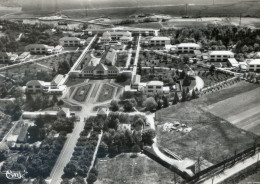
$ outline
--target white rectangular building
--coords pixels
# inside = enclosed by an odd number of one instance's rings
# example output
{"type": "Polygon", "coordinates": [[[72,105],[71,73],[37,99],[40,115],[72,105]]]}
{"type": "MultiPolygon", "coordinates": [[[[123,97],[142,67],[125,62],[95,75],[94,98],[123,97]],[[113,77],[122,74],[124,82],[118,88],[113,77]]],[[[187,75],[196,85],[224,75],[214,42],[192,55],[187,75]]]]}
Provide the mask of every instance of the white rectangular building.
{"type": "Polygon", "coordinates": [[[228,61],[229,58],[234,58],[234,53],[230,51],[213,51],[211,52],[210,52],[209,56],[209,60],[212,62],[219,62],[228,61]]]}
{"type": "Polygon", "coordinates": [[[69,47],[80,46],[81,44],[81,39],[76,37],[64,37],[59,40],[59,45],[61,45],[65,47],[69,47]]]}
{"type": "Polygon", "coordinates": [[[149,45],[154,46],[161,46],[170,45],[171,43],[171,42],[170,38],[166,37],[152,37],[149,41],[149,45]]]}
{"type": "Polygon", "coordinates": [[[184,53],[189,52],[193,52],[195,50],[199,50],[201,48],[199,44],[193,43],[180,43],[182,44],[178,44],[177,47],[178,52],[182,52],[184,53]]]}
{"type": "Polygon", "coordinates": [[[248,69],[249,71],[260,72],[260,59],[247,59],[246,62],[248,65],[248,69]]]}

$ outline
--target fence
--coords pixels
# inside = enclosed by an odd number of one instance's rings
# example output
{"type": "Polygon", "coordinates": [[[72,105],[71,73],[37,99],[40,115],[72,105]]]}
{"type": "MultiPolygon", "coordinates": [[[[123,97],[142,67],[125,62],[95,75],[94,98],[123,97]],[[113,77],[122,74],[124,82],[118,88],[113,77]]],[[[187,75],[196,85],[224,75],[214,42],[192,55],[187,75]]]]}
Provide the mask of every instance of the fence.
{"type": "Polygon", "coordinates": [[[143,153],[147,155],[149,157],[167,168],[181,176],[184,179],[190,184],[205,180],[215,175],[222,173],[226,169],[232,167],[238,162],[242,161],[255,155],[255,153],[260,152],[260,145],[259,143],[239,153],[237,153],[233,156],[224,160],[221,162],[196,173],[192,176],[190,176],[186,173],[179,170],[177,168],[166,162],[156,155],[151,148],[145,147],[143,149],[143,153]]]}

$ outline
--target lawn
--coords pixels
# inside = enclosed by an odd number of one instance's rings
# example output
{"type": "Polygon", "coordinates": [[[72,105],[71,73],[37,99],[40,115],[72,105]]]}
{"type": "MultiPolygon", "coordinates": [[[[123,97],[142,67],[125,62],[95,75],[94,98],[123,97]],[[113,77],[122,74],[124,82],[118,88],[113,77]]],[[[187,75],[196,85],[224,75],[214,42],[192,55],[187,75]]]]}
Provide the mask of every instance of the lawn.
{"type": "Polygon", "coordinates": [[[82,86],[78,88],[77,89],[76,93],[74,94],[73,99],[80,102],[84,102],[85,101],[92,86],[92,84],[89,84],[82,86]]]}
{"type": "Polygon", "coordinates": [[[66,83],[67,88],[68,87],[79,84],[83,83],[86,79],[78,78],[69,78],[67,82],[66,83]]]}
{"type": "Polygon", "coordinates": [[[97,101],[98,102],[104,102],[112,99],[115,91],[115,87],[112,86],[107,84],[103,84],[103,85],[99,93],[99,95],[97,101]]]}
{"type": "Polygon", "coordinates": [[[258,135],[260,135],[260,110],[259,112],[260,106],[260,87],[257,88],[234,96],[233,96],[225,100],[220,101],[206,107],[205,110],[207,110],[213,114],[226,120],[230,122],[238,127],[243,129],[254,133],[258,135]]]}
{"type": "Polygon", "coordinates": [[[158,124],[162,124],[166,122],[172,122],[176,120],[187,125],[187,126],[192,128],[191,132],[187,133],[174,131],[170,132],[163,132],[159,125],[157,128],[157,133],[158,137],[159,145],[168,149],[172,151],[176,154],[183,158],[187,158],[191,159],[196,160],[200,157],[207,160],[209,162],[215,164],[230,156],[234,155],[235,151],[240,152],[247,148],[253,146],[254,140],[257,137],[253,134],[240,129],[234,126],[230,123],[210,113],[203,110],[200,106],[201,104],[199,100],[195,100],[188,102],[182,103],[157,112],[158,124]]]}
{"type": "Polygon", "coordinates": [[[53,68],[55,68],[57,71],[59,63],[62,62],[67,61],[69,63],[75,63],[77,59],[80,55],[82,53],[68,53],[66,54],[62,54],[58,56],[46,59],[47,60],[42,60],[38,62],[36,63],[38,63],[52,69],[53,68]]]}
{"type": "Polygon", "coordinates": [[[124,53],[122,54],[117,54],[117,60],[115,66],[120,67],[125,67],[128,57],[128,54],[124,53]]]}
{"type": "Polygon", "coordinates": [[[115,184],[113,183],[120,184],[124,183],[127,184],[133,184],[162,183],[164,184],[175,183],[174,180],[179,182],[183,180],[182,179],[169,170],[146,156],[138,153],[139,156],[135,158],[130,158],[131,154],[121,154],[113,158],[106,158],[98,159],[98,163],[97,163],[96,167],[98,171],[98,180],[94,183],[101,184],[115,184]]]}

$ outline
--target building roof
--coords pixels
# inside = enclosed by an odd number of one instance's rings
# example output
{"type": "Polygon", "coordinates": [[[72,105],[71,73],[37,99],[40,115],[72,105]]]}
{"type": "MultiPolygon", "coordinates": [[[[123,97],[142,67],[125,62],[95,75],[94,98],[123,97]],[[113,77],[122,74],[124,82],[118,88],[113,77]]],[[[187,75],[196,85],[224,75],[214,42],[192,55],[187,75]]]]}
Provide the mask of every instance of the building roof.
{"type": "Polygon", "coordinates": [[[224,51],[220,50],[222,51],[213,51],[209,54],[212,55],[234,55],[234,53],[230,51],[224,51]]]}
{"type": "Polygon", "coordinates": [[[156,42],[156,40],[160,41],[161,40],[165,40],[166,42],[166,40],[169,41],[170,41],[170,38],[166,37],[152,37],[151,40],[155,40],[156,42]]]}
{"type": "Polygon", "coordinates": [[[201,46],[199,44],[193,43],[181,43],[176,46],[178,47],[195,47],[199,48],[201,46]]]}
{"type": "Polygon", "coordinates": [[[48,49],[52,46],[50,46],[43,44],[30,44],[26,46],[27,50],[29,48],[44,48],[48,49]]]}
{"type": "Polygon", "coordinates": [[[63,46],[59,45],[58,45],[53,49],[58,50],[63,49],[63,46]]]}
{"type": "Polygon", "coordinates": [[[56,75],[54,79],[53,79],[51,83],[55,83],[57,86],[63,78],[63,75],[59,74],[57,75],[56,75]]]}
{"type": "Polygon", "coordinates": [[[162,86],[165,84],[161,81],[150,81],[147,83],[147,87],[148,85],[151,86],[162,86]]]}
{"type": "Polygon", "coordinates": [[[260,59],[247,59],[246,62],[250,65],[260,65],[260,59]]]}
{"type": "Polygon", "coordinates": [[[59,40],[61,41],[76,41],[74,40],[80,41],[81,39],[77,37],[64,37],[59,40]]]}
{"type": "Polygon", "coordinates": [[[109,61],[113,63],[115,61],[117,54],[116,50],[112,48],[110,48],[106,55],[106,59],[105,57],[106,61],[109,61]]]}
{"type": "Polygon", "coordinates": [[[23,59],[30,55],[30,52],[23,52],[19,57],[19,59],[23,59]]]}
{"type": "Polygon", "coordinates": [[[234,67],[236,66],[240,66],[239,65],[238,61],[234,58],[228,58],[229,63],[234,67]]]}
{"type": "Polygon", "coordinates": [[[131,131],[131,124],[119,124],[118,129],[121,130],[127,130],[131,131]]]}
{"type": "Polygon", "coordinates": [[[38,80],[32,80],[28,82],[27,81],[26,86],[30,85],[31,86],[41,85],[42,86],[48,86],[51,84],[48,82],[46,82],[38,80]]]}
{"type": "Polygon", "coordinates": [[[139,75],[134,75],[133,77],[132,84],[135,85],[139,85],[139,84],[141,80],[141,76],[139,75]]]}
{"type": "Polygon", "coordinates": [[[108,113],[108,109],[106,108],[100,108],[97,114],[98,115],[107,115],[108,113]]]}

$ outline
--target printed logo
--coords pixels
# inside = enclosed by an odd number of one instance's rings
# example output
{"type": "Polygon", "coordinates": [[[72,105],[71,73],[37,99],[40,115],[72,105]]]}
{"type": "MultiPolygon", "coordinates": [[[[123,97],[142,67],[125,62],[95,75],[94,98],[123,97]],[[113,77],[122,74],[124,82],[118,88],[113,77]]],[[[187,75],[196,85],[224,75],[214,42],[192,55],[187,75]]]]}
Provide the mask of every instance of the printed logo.
{"type": "Polygon", "coordinates": [[[6,175],[6,178],[12,180],[16,180],[24,178],[24,174],[25,175],[29,172],[24,171],[26,170],[22,171],[13,171],[9,170],[7,171],[1,172],[6,175]]]}

